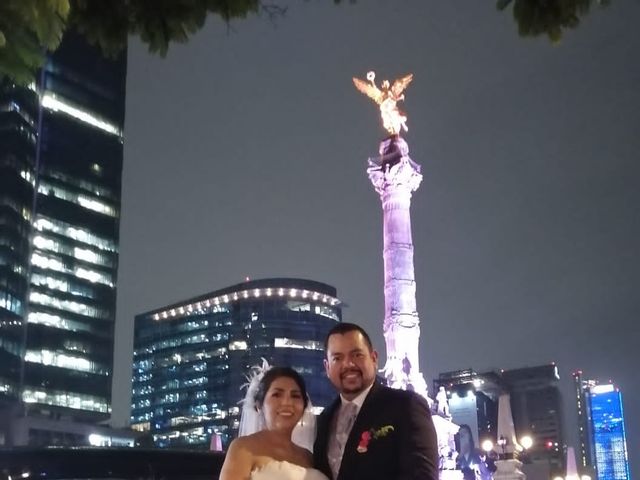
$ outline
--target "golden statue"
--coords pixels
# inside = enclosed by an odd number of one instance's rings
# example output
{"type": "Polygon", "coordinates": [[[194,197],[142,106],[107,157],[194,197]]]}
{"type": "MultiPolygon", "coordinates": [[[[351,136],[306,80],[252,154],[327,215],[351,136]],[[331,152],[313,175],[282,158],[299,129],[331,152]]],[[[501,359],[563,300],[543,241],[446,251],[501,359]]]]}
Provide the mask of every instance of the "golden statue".
{"type": "Polygon", "coordinates": [[[369,71],[366,77],[368,82],[354,77],[353,81],[357,89],[368,96],[376,102],[379,106],[384,129],[393,135],[398,135],[402,129],[408,131],[406,124],[407,116],[397,108],[397,102],[405,99],[403,92],[408,85],[412,80],[413,75],[409,74],[394,81],[392,86],[388,80],[383,80],[380,90],[375,83],[375,72],[369,71]]]}

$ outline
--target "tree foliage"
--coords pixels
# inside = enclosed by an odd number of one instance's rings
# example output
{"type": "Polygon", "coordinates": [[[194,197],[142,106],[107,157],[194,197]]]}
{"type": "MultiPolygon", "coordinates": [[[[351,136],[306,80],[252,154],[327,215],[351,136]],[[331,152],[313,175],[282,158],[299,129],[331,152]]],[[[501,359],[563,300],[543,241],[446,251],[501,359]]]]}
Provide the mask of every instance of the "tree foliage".
{"type": "Polygon", "coordinates": [[[585,16],[590,10],[593,3],[602,6],[607,6],[611,0],[497,0],[497,8],[504,11],[513,2],[513,14],[518,27],[519,35],[525,37],[541,36],[546,34],[554,44],[560,41],[566,29],[575,28],[579,25],[581,17],[585,16]]]}
{"type": "Polygon", "coordinates": [[[0,4],[0,76],[6,74],[19,83],[26,84],[33,80],[35,72],[42,64],[45,51],[57,48],[62,38],[70,8],[69,0],[3,0],[0,4]]]}
{"type": "Polygon", "coordinates": [[[46,53],[57,48],[66,29],[71,28],[84,35],[91,44],[99,46],[107,56],[113,56],[125,49],[129,35],[138,36],[151,52],[165,56],[172,42],[185,42],[204,25],[208,14],[217,16],[228,22],[233,19],[245,17],[250,14],[265,13],[270,16],[284,13],[284,8],[258,0],[1,0],[0,5],[0,76],[7,76],[17,83],[25,84],[33,80],[36,71],[43,63],[46,53]]]}
{"type": "Polygon", "coordinates": [[[245,17],[249,14],[270,8],[259,0],[80,0],[71,0],[72,4],[69,25],[84,35],[90,43],[100,46],[107,55],[118,54],[126,45],[128,35],[138,36],[148,47],[151,52],[165,56],[172,42],[185,42],[195,33],[203,27],[209,14],[217,15],[227,22],[233,19],[245,17]]]}
{"type": "MultiPolygon", "coordinates": [[[[172,42],[185,42],[204,25],[208,15],[218,16],[226,22],[252,14],[265,13],[271,17],[283,14],[285,9],[279,6],[276,0],[234,0],[0,0],[0,78],[6,76],[16,83],[26,84],[33,80],[37,70],[43,63],[46,53],[57,48],[67,28],[73,28],[85,36],[91,44],[99,46],[106,55],[114,56],[125,48],[129,36],[137,36],[154,53],[165,56],[172,42]]],[[[581,17],[587,14],[593,4],[606,5],[611,0],[497,0],[497,8],[502,11],[513,5],[513,14],[521,37],[546,35],[554,42],[558,42],[566,29],[578,26],[581,17]]]]}

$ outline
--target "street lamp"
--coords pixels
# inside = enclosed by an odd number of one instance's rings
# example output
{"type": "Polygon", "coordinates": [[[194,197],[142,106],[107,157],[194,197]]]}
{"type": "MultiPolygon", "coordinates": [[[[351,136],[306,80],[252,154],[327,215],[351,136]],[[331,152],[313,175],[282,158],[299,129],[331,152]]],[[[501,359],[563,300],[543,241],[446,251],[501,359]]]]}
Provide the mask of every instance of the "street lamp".
{"type": "Polygon", "coordinates": [[[533,440],[531,436],[527,435],[525,436],[524,436],[520,439],[520,443],[525,450],[527,450],[531,448],[533,444],[533,440]]]}
{"type": "Polygon", "coordinates": [[[524,463],[531,463],[529,458],[528,451],[533,445],[533,438],[528,435],[524,435],[520,440],[520,444],[522,449],[521,456],[521,461],[524,463]]]}
{"type": "Polygon", "coordinates": [[[486,439],[482,442],[481,447],[484,451],[488,453],[492,450],[493,450],[494,445],[492,441],[490,439],[486,439]]]}

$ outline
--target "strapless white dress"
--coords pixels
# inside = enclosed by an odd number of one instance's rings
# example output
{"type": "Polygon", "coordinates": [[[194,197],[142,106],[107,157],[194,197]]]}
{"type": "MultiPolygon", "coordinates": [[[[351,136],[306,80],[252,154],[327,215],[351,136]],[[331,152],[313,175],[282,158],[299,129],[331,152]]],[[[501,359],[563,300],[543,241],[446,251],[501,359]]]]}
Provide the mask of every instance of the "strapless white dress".
{"type": "Polygon", "coordinates": [[[251,480],[329,480],[323,473],[318,470],[311,468],[307,468],[285,461],[272,461],[258,469],[254,470],[251,475],[251,480]]]}

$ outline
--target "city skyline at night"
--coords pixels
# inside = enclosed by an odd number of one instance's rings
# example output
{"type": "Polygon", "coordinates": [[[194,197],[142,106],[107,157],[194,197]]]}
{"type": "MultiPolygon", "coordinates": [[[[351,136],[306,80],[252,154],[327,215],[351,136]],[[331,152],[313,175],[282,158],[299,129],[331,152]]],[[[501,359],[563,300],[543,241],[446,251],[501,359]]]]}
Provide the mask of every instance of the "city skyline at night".
{"type": "MultiPolygon", "coordinates": [[[[411,200],[417,307],[421,318],[420,368],[428,381],[438,373],[473,366],[481,371],[557,363],[564,386],[567,443],[577,445],[576,415],[569,410],[573,396],[569,374],[580,367],[593,378],[615,378],[628,399],[640,395],[636,379],[640,270],[638,204],[640,98],[636,54],[640,44],[631,21],[640,13],[638,4],[613,2],[606,8],[593,10],[555,46],[545,38],[520,38],[511,16],[488,5],[425,4],[416,0],[394,5],[375,0],[369,4],[290,3],[287,14],[273,24],[258,16],[230,24],[213,19],[185,45],[173,45],[165,59],[154,57],[136,40],[130,45],[127,94],[113,414],[116,424],[128,421],[133,321],[134,314],[245,278],[284,277],[312,278],[336,286],[344,302],[343,319],[364,325],[378,349],[384,352],[381,212],[364,170],[385,134],[375,117],[377,109],[354,90],[350,77],[375,69],[381,79],[414,72],[407,109],[410,130],[404,135],[411,148],[411,158],[422,165],[423,183],[411,200]]],[[[636,405],[625,405],[631,472],[638,467],[640,411],[636,405]]]]}

